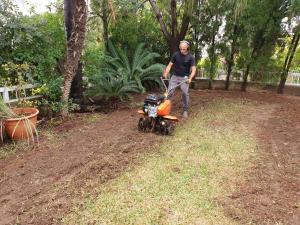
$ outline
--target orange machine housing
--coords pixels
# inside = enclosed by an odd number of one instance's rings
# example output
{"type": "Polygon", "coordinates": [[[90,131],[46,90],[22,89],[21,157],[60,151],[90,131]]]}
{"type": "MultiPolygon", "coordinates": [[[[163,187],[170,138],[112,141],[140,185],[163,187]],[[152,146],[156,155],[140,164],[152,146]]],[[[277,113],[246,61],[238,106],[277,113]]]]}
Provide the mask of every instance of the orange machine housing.
{"type": "Polygon", "coordinates": [[[171,108],[171,101],[169,100],[164,101],[162,104],[159,105],[157,112],[159,116],[165,116],[169,115],[171,108]]]}

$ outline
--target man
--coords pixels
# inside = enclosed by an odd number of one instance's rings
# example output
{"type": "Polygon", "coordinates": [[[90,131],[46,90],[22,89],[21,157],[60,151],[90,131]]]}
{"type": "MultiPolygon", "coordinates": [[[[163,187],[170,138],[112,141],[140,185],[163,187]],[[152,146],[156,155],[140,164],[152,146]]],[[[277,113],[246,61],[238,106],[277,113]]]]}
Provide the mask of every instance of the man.
{"type": "MultiPolygon", "coordinates": [[[[181,89],[183,100],[183,117],[187,117],[188,103],[189,98],[188,95],[189,84],[191,83],[192,78],[196,75],[196,71],[195,60],[194,56],[189,53],[189,42],[185,41],[180,41],[180,45],[179,46],[180,52],[178,52],[174,53],[165,71],[164,76],[167,79],[167,75],[170,71],[174,63],[175,67],[172,73],[168,89],[168,92],[173,87],[187,80],[188,78],[188,82],[183,83],[180,87],[181,89]],[[190,69],[192,70],[191,75],[190,74],[190,69]]],[[[172,100],[172,96],[175,90],[176,89],[174,89],[170,91],[170,92],[167,99],[171,101],[172,100]]]]}

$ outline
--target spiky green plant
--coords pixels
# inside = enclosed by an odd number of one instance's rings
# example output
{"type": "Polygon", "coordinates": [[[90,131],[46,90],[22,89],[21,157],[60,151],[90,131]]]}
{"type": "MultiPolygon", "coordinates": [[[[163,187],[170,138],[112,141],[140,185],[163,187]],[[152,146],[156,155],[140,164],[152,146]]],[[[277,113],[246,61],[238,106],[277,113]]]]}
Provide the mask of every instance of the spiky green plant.
{"type": "Polygon", "coordinates": [[[147,82],[153,82],[159,85],[160,81],[159,77],[163,74],[163,70],[166,69],[164,65],[156,63],[148,66],[154,58],[158,57],[159,54],[150,52],[144,49],[143,48],[146,43],[141,43],[137,46],[130,64],[126,50],[117,49],[109,40],[108,45],[109,52],[105,55],[105,61],[102,67],[102,74],[106,76],[111,75],[118,77],[123,77],[124,83],[134,81],[138,84],[138,86],[141,92],[145,92],[145,88],[143,87],[142,83],[147,82]]]}
{"type": "Polygon", "coordinates": [[[1,94],[0,97],[0,138],[2,142],[5,136],[5,128],[6,118],[15,118],[16,115],[11,110],[3,100],[1,94]]]}
{"type": "Polygon", "coordinates": [[[8,106],[3,100],[1,94],[0,97],[0,118],[18,118],[19,116],[13,112],[12,111],[8,106]]]}
{"type": "Polygon", "coordinates": [[[101,95],[105,96],[106,100],[110,98],[118,98],[122,101],[124,101],[124,97],[126,96],[132,99],[132,92],[139,92],[139,89],[135,81],[127,81],[125,82],[123,77],[115,77],[112,75],[108,75],[110,76],[100,76],[94,77],[89,79],[89,82],[93,84],[93,85],[89,90],[85,92],[85,96],[97,96],[101,95]]]}

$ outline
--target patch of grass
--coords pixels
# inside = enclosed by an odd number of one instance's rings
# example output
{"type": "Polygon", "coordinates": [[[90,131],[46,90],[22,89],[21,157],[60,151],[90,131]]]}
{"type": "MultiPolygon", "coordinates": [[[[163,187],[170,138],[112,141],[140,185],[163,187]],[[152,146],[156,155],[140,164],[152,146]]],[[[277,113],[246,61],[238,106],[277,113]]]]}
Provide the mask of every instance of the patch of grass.
{"type": "Polygon", "coordinates": [[[18,151],[32,150],[37,146],[33,145],[28,145],[28,142],[26,141],[16,141],[10,140],[5,143],[2,143],[2,145],[0,148],[0,159],[6,158],[13,154],[14,154],[18,151]]]}
{"type": "Polygon", "coordinates": [[[139,106],[140,107],[144,105],[144,104],[143,100],[142,102],[132,102],[131,101],[130,106],[133,107],[139,106]]]}
{"type": "Polygon", "coordinates": [[[105,118],[107,115],[104,114],[94,113],[91,115],[86,115],[86,113],[83,117],[83,121],[88,123],[92,123],[100,120],[105,118]]]}
{"type": "Polygon", "coordinates": [[[250,109],[251,105],[247,106],[225,100],[217,100],[212,102],[208,108],[192,112],[190,118],[177,126],[174,136],[166,137],[164,142],[160,145],[158,150],[153,150],[152,155],[145,155],[140,159],[143,166],[132,165],[117,178],[99,186],[95,186],[95,192],[88,195],[81,202],[81,207],[74,207],[72,213],[62,220],[69,224],[189,224],[235,224],[234,219],[227,217],[215,200],[221,200],[227,197],[236,187],[236,182],[243,182],[243,172],[250,164],[249,157],[254,156],[257,150],[256,141],[249,135],[241,135],[238,128],[249,121],[245,120],[244,110],[250,109]]]}

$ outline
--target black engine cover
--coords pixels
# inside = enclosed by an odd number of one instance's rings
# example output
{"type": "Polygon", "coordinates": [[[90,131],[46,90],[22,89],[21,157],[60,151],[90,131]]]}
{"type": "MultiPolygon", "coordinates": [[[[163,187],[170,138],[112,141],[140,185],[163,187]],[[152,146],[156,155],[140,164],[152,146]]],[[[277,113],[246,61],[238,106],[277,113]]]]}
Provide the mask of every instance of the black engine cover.
{"type": "Polygon", "coordinates": [[[147,96],[144,101],[146,103],[144,104],[158,105],[164,101],[165,96],[163,95],[162,95],[151,94],[147,96]]]}

